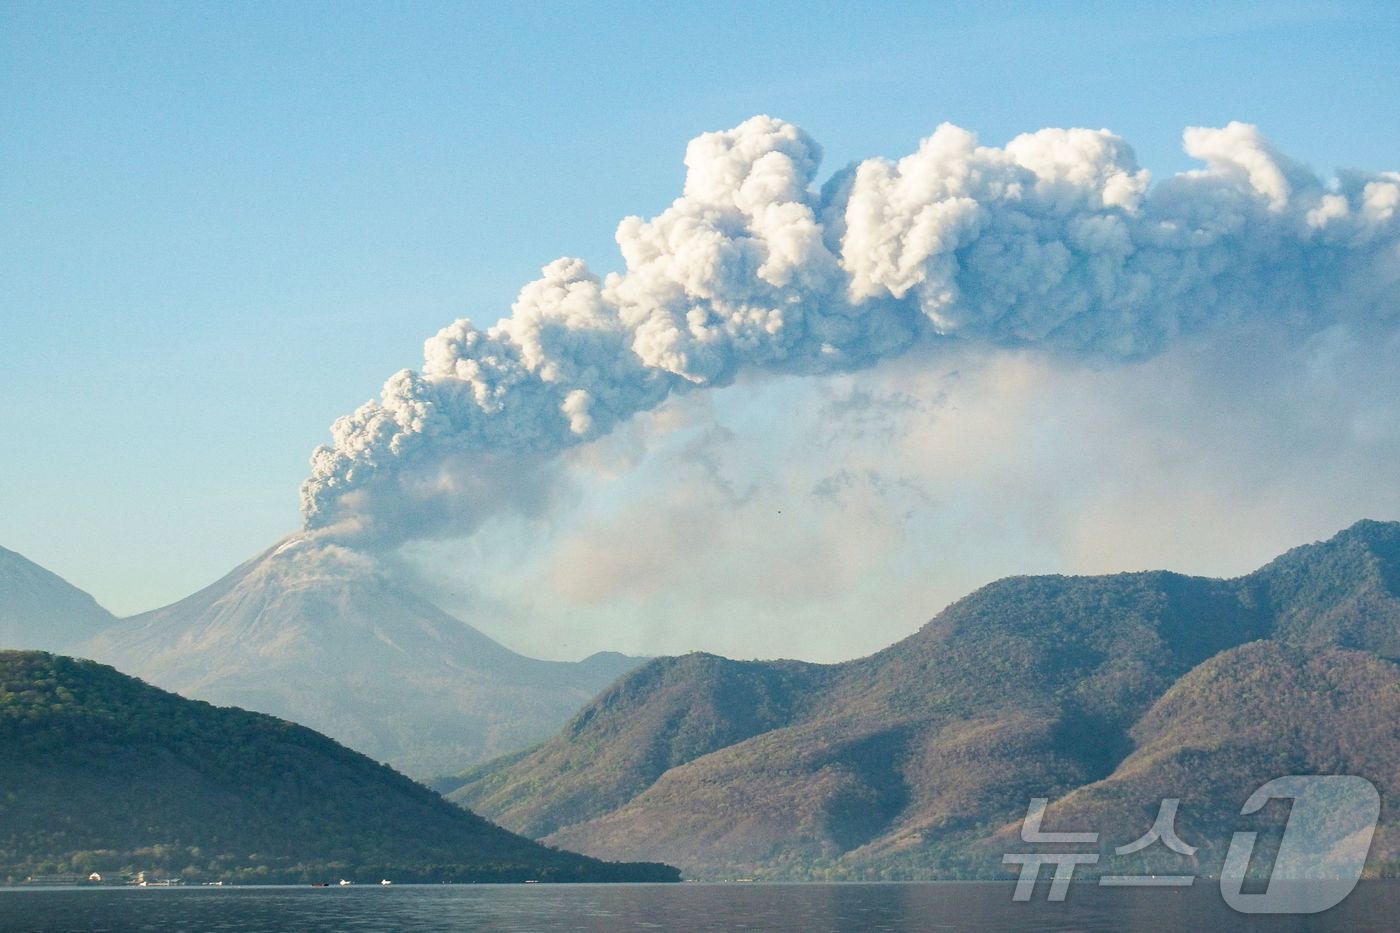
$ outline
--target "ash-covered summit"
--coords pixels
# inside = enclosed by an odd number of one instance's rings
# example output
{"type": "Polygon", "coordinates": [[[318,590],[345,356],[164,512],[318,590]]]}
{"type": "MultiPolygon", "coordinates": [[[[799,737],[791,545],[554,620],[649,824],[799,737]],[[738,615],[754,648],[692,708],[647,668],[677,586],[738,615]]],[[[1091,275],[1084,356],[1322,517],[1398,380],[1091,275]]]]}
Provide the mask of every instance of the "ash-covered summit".
{"type": "Polygon", "coordinates": [[[431,603],[408,580],[378,558],[307,536],[294,536],[241,565],[219,581],[174,604],[123,620],[73,650],[187,696],[266,712],[302,723],[414,776],[427,777],[521,748],[547,737],[603,687],[639,662],[619,654],[602,653],[578,662],[545,661],[519,655],[431,603]]]}

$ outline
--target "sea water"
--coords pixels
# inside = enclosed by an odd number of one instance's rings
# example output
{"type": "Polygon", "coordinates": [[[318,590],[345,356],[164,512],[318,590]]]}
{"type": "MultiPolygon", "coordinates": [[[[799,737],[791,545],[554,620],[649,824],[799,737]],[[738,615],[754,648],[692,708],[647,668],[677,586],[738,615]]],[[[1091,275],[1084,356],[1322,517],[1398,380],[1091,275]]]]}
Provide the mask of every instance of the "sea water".
{"type": "Polygon", "coordinates": [[[1148,931],[1171,930],[1394,931],[1400,928],[1400,881],[1363,882],[1341,905],[1314,916],[1251,916],[1235,913],[1223,902],[1217,886],[1201,881],[1186,889],[1104,889],[1091,884],[1072,885],[1065,902],[1046,902],[1044,885],[1031,903],[1012,902],[1012,884],[963,882],[890,884],[780,884],[356,886],[346,887],[0,888],[0,928],[9,931],[318,931],[469,930],[492,931],[791,931],[797,933],[828,931],[1148,931]]]}

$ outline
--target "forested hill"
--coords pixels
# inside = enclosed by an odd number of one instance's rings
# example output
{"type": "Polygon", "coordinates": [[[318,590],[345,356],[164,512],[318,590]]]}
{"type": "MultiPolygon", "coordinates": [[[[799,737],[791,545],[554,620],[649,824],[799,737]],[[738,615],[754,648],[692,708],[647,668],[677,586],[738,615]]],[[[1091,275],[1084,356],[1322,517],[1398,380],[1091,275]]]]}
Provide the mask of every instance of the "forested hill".
{"type": "Polygon", "coordinates": [[[496,826],[401,775],[306,728],[265,715],[193,701],[159,690],[98,663],[37,652],[0,651],[0,879],[22,880],[32,874],[146,871],[163,877],[254,882],[365,881],[564,881],[675,880],[678,873],[664,865],[607,863],[540,845],[496,826]]]}
{"type": "MultiPolygon", "coordinates": [[[[1133,841],[1162,797],[1181,797],[1183,832],[1202,848],[1193,871],[1217,871],[1232,824],[1252,788],[1290,773],[1346,773],[1371,778],[1387,802],[1400,796],[1400,523],[1363,522],[1327,541],[1298,548],[1244,578],[1220,580],[1153,571],[1097,577],[1018,577],[995,582],[951,606],[910,637],[872,656],[836,665],[730,660],[699,654],[653,660],[610,687],[547,744],[441,783],[448,795],[519,832],[599,857],[662,859],[697,877],[904,879],[1004,875],[999,840],[1024,815],[1029,797],[1050,797],[1049,820],[1101,830],[1106,845],[1133,841]]],[[[1400,815],[1388,804],[1371,852],[1373,872],[1400,870],[1400,815]]]]}

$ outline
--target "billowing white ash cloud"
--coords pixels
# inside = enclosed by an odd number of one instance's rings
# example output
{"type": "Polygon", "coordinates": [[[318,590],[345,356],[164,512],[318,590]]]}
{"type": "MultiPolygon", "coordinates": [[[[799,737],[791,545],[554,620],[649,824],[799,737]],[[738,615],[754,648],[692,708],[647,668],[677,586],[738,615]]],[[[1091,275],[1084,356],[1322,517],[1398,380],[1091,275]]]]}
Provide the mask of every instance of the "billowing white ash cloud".
{"type": "Polygon", "coordinates": [[[1184,149],[1204,166],[1152,184],[1125,142],[1106,131],[1047,129],[1017,137],[1003,148],[981,146],[971,133],[946,123],[899,162],[873,159],[847,167],[817,189],[820,147],[798,127],[769,117],[754,117],[730,131],[701,135],[687,147],[685,192],[657,218],[625,218],[616,232],[626,270],[600,279],[579,259],[559,259],[522,290],[509,316],[483,331],[460,319],[426,342],[424,366],[391,376],[380,397],[334,423],[332,443],[315,450],[301,500],[308,528],[336,527],[386,541],[468,530],[499,509],[535,509],[548,498],[554,456],[683,391],[727,384],[746,369],[812,374],[858,368],[916,347],[975,342],[987,346],[1037,346],[1063,356],[1105,361],[1149,357],[1180,335],[1261,315],[1304,333],[1344,320],[1390,327],[1400,314],[1400,173],[1344,173],[1329,183],[1281,155],[1250,125],[1187,129],[1184,149]]]}

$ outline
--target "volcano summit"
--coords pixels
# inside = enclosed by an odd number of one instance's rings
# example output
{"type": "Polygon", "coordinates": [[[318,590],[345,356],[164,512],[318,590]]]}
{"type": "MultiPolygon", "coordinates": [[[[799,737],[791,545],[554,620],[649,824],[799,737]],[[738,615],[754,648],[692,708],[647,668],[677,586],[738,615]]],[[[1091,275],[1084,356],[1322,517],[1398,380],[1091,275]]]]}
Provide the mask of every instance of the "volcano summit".
{"type": "Polygon", "coordinates": [[[120,621],[72,650],[191,697],[274,714],[305,724],[420,779],[459,769],[464,761],[479,761],[523,748],[550,735],[584,703],[639,660],[613,653],[599,653],[576,663],[539,660],[519,655],[434,605],[416,591],[412,582],[376,557],[304,535],[290,537],[243,564],[217,582],[172,605],[120,621]]]}

